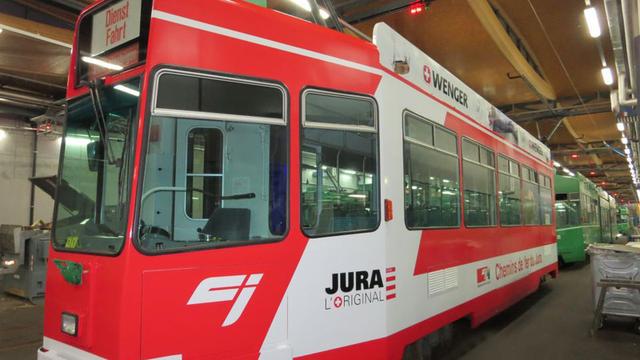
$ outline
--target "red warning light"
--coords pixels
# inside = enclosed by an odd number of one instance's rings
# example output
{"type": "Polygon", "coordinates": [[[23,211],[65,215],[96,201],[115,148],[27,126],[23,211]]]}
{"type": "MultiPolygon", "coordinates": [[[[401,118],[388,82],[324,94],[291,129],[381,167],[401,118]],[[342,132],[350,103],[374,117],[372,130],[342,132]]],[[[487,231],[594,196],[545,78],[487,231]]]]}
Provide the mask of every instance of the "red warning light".
{"type": "Polygon", "coordinates": [[[601,185],[604,185],[602,186],[606,185],[606,182],[602,181],[604,182],[601,182],[601,185]]]}
{"type": "Polygon", "coordinates": [[[596,175],[595,171],[590,171],[590,173],[589,174],[593,176],[596,175]]]}
{"type": "Polygon", "coordinates": [[[578,154],[573,153],[575,154],[571,154],[571,158],[576,159],[579,157],[578,154]]]}
{"type": "Polygon", "coordinates": [[[422,1],[418,1],[418,2],[411,4],[409,8],[411,16],[412,15],[417,15],[422,13],[425,11],[425,7],[423,2],[422,1]]]}

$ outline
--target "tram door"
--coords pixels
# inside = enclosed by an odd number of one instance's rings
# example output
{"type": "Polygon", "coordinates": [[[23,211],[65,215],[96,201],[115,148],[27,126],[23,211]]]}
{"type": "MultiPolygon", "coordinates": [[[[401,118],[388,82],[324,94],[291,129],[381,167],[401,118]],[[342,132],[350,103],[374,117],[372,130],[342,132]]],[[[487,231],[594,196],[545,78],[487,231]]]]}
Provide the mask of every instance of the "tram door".
{"type": "Polygon", "coordinates": [[[222,123],[209,121],[195,120],[182,120],[177,123],[176,136],[175,186],[183,190],[176,192],[174,206],[174,241],[186,241],[193,240],[205,226],[214,209],[223,207],[224,179],[223,160],[225,148],[225,130],[222,123]]]}

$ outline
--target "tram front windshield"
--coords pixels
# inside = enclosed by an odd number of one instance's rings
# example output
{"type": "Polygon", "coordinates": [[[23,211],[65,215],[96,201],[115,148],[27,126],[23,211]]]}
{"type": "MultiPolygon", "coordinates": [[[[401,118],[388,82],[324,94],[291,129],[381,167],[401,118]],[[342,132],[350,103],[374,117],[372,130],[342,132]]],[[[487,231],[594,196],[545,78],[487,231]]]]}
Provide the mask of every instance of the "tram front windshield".
{"type": "Polygon", "coordinates": [[[69,102],[63,142],[58,188],[56,198],[54,224],[54,246],[60,250],[95,253],[114,254],[119,252],[123,244],[127,217],[130,188],[129,174],[131,166],[131,152],[132,124],[138,112],[140,79],[136,79],[111,87],[97,87],[93,96],[87,95],[69,102]]]}

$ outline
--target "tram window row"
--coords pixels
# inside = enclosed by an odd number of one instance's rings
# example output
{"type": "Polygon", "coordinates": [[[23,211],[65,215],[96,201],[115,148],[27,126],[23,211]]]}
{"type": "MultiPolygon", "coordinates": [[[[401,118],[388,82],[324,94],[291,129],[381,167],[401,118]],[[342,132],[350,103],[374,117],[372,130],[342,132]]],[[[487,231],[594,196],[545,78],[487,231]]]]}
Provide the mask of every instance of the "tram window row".
{"type": "MultiPolygon", "coordinates": [[[[492,150],[466,137],[462,137],[461,157],[459,153],[458,136],[450,130],[406,110],[403,116],[404,205],[406,226],[410,229],[458,228],[463,220],[466,227],[512,226],[552,225],[552,206],[551,179],[503,155],[496,155],[492,150]],[[462,160],[462,175],[459,165],[462,160]],[[461,190],[460,175],[463,179],[461,190]],[[464,207],[460,206],[463,197],[464,207]]],[[[379,215],[378,180],[378,141],[376,109],[375,102],[367,97],[314,90],[307,90],[303,96],[302,165],[302,222],[305,233],[310,236],[324,236],[329,234],[370,231],[377,227],[379,215]]]]}
{"type": "MultiPolygon", "coordinates": [[[[197,246],[196,237],[214,245],[225,241],[260,242],[281,239],[288,227],[287,170],[288,166],[287,93],[282,85],[257,80],[239,79],[214,74],[202,75],[180,70],[166,70],[159,75],[150,132],[141,220],[144,230],[140,236],[142,247],[152,251],[197,246]],[[252,103],[238,104],[227,98],[218,99],[213,94],[253,93],[252,103]],[[161,236],[169,239],[157,240],[158,224],[172,224],[161,236]],[[156,147],[161,136],[171,148],[156,147]],[[206,240],[208,232],[224,235],[206,240]]],[[[447,128],[409,111],[402,113],[404,218],[408,229],[509,226],[551,225],[551,179],[467,137],[460,136],[447,128]]],[[[372,231],[378,227],[381,218],[380,179],[380,152],[390,149],[379,149],[379,130],[378,107],[373,97],[309,88],[302,93],[300,144],[301,210],[300,219],[303,232],[310,237],[372,231]]]]}
{"type": "MultiPolygon", "coordinates": [[[[464,224],[469,227],[483,227],[496,226],[498,214],[501,226],[536,225],[552,225],[552,208],[551,179],[503,155],[498,155],[498,187],[496,183],[495,153],[490,149],[466,137],[462,137],[462,162],[464,202],[464,224]],[[495,202],[500,203],[497,211],[495,202]],[[496,201],[496,191],[499,196],[496,201]]],[[[405,218],[409,229],[460,227],[460,208],[457,137],[453,132],[435,123],[407,111],[404,118],[405,218]]]]}

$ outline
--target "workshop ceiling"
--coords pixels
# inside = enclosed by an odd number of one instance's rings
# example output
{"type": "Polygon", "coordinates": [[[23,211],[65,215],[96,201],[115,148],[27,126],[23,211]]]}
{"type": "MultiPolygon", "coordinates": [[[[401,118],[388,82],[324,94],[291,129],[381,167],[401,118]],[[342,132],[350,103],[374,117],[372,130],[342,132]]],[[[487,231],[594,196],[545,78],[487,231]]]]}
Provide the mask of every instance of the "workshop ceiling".
{"type": "MultiPolygon", "coordinates": [[[[552,148],[554,159],[592,179],[610,192],[624,192],[624,199],[633,199],[631,183],[624,158],[614,151],[622,149],[609,101],[609,87],[603,83],[600,73],[602,59],[612,67],[613,56],[607,27],[601,14],[602,35],[598,40],[589,36],[583,14],[585,0],[490,0],[489,4],[533,68],[554,93],[554,99],[542,100],[541,92],[536,90],[514,66],[509,56],[498,46],[473,5],[486,0],[428,0],[429,8],[418,15],[411,15],[407,6],[415,1],[387,0],[333,0],[338,15],[369,36],[376,22],[385,22],[408,39],[552,148]]],[[[80,10],[94,1],[88,0],[0,0],[0,24],[13,26],[28,32],[39,33],[55,41],[47,42],[6,30],[0,34],[0,99],[9,91],[35,98],[24,110],[28,115],[46,111],[38,101],[54,101],[64,97],[70,49],[63,44],[71,44],[73,24],[80,10]]],[[[604,15],[602,0],[591,0],[592,4],[604,15]]],[[[0,102],[0,115],[7,114],[0,102]]]]}
{"type": "MultiPolygon", "coordinates": [[[[470,5],[470,0],[431,0],[427,10],[413,16],[407,7],[400,6],[412,1],[367,1],[335,0],[337,12],[365,34],[371,35],[375,23],[385,22],[495,105],[499,107],[522,126],[547,144],[553,150],[553,158],[569,168],[583,173],[611,193],[623,193],[625,199],[634,199],[633,190],[622,149],[614,115],[611,111],[608,86],[604,84],[600,73],[602,57],[612,67],[613,53],[605,20],[601,14],[602,36],[598,39],[590,38],[583,14],[585,0],[489,0],[491,6],[524,50],[540,76],[549,83],[557,98],[541,102],[541,95],[530,86],[503,53],[470,5]],[[376,9],[389,10],[376,13],[376,9]]],[[[591,0],[592,4],[604,15],[602,0],[591,0]]]]}

